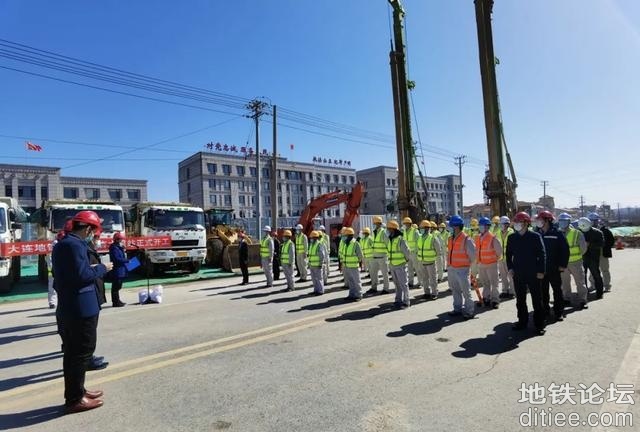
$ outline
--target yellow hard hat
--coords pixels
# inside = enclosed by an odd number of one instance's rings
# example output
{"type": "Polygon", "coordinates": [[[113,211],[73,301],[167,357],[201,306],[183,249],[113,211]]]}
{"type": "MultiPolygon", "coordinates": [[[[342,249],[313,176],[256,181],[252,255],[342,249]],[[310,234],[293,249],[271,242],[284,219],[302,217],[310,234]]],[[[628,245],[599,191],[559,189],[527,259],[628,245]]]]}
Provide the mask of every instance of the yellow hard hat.
{"type": "Polygon", "coordinates": [[[416,229],[418,228],[418,225],[414,223],[411,225],[411,228],[416,229]]]}
{"type": "Polygon", "coordinates": [[[381,216],[374,216],[373,219],[373,223],[376,224],[382,224],[383,222],[383,220],[381,216]]]}
{"type": "Polygon", "coordinates": [[[290,237],[292,236],[292,232],[289,230],[284,230],[283,233],[283,237],[290,237]]]}
{"type": "Polygon", "coordinates": [[[412,224],[413,222],[411,218],[409,217],[405,217],[402,222],[404,223],[402,224],[412,224]]]}
{"type": "Polygon", "coordinates": [[[427,220],[422,220],[420,223],[420,228],[427,228],[431,227],[431,223],[427,220]]]}
{"type": "Polygon", "coordinates": [[[315,231],[313,231],[309,234],[309,238],[313,239],[314,238],[319,238],[319,231],[313,230],[315,231]]]}
{"type": "Polygon", "coordinates": [[[500,217],[496,215],[496,216],[493,217],[491,221],[494,224],[498,224],[500,221],[500,217]]]}
{"type": "Polygon", "coordinates": [[[446,228],[446,225],[443,221],[441,224],[440,222],[439,228],[446,228]]]}
{"type": "Polygon", "coordinates": [[[436,228],[439,226],[433,221],[430,222],[430,227],[432,228],[436,228]]]}
{"type": "Polygon", "coordinates": [[[344,227],[343,230],[344,235],[354,235],[355,233],[353,229],[354,228],[348,227],[344,227]]]}
{"type": "Polygon", "coordinates": [[[475,228],[479,226],[479,222],[476,218],[472,218],[470,222],[470,226],[475,228]]]}
{"type": "Polygon", "coordinates": [[[370,228],[368,227],[366,227],[362,229],[363,234],[370,234],[371,232],[370,228]]]}
{"type": "Polygon", "coordinates": [[[391,220],[387,222],[387,228],[394,229],[398,230],[399,228],[399,223],[395,220],[391,220]]]}

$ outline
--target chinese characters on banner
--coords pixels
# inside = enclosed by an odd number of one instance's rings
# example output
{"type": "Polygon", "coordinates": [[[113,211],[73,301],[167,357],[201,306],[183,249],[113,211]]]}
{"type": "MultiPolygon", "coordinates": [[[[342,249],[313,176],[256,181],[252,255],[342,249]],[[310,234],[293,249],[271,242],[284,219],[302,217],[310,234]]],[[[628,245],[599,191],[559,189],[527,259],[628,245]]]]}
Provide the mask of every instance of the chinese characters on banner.
{"type": "MultiPolygon", "coordinates": [[[[0,256],[7,257],[19,256],[40,255],[52,253],[53,245],[52,241],[43,240],[33,241],[13,243],[4,243],[0,244],[0,256]]],[[[152,237],[131,237],[126,239],[126,246],[127,250],[144,249],[158,249],[172,247],[171,236],[154,236],[152,237]]],[[[97,251],[106,252],[113,241],[110,239],[101,239],[100,247],[97,251]]]]}
{"type": "Polygon", "coordinates": [[[345,166],[350,167],[351,165],[351,161],[347,160],[339,159],[335,159],[327,158],[319,156],[314,156],[312,160],[313,163],[331,166],[345,166]]]}

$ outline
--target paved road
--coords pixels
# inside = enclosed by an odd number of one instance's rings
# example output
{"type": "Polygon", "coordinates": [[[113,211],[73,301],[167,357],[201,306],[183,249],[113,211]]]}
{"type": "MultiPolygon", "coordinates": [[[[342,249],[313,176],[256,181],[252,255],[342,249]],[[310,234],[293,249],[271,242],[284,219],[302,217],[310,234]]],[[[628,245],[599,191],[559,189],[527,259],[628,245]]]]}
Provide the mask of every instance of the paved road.
{"type": "MultiPolygon", "coordinates": [[[[310,282],[291,293],[261,287],[262,282],[238,287],[239,278],[175,285],[165,290],[165,302],[160,305],[130,305],[121,309],[104,308],[100,318],[98,353],[112,362],[108,369],[89,373],[88,388],[105,390],[105,407],[86,413],[62,416],[61,357],[54,316],[42,300],[3,305],[0,309],[0,429],[55,431],[275,431],[473,431],[562,430],[557,427],[521,427],[520,415],[534,409],[580,415],[583,421],[589,413],[630,412],[635,426],[616,430],[640,430],[634,421],[640,421],[638,406],[596,400],[591,404],[580,404],[580,383],[588,388],[596,383],[605,390],[614,382],[613,396],[623,397],[628,383],[640,389],[640,300],[637,282],[640,278],[640,249],[618,252],[612,263],[613,291],[600,301],[593,301],[588,310],[572,312],[564,322],[550,325],[544,337],[534,337],[532,332],[514,333],[515,302],[505,301],[499,310],[483,311],[471,322],[447,317],[452,300],[447,290],[436,302],[419,301],[407,310],[392,309],[392,295],[369,297],[359,303],[344,303],[345,294],[336,278],[324,297],[310,297],[310,282]],[[522,382],[528,388],[568,383],[577,390],[569,397],[578,403],[553,404],[548,391],[546,404],[537,406],[538,396],[520,403],[522,382]]],[[[125,301],[135,301],[135,291],[126,291],[125,301]]],[[[614,430],[579,427],[571,430],[614,430]]],[[[632,400],[640,402],[638,391],[632,400]]]]}

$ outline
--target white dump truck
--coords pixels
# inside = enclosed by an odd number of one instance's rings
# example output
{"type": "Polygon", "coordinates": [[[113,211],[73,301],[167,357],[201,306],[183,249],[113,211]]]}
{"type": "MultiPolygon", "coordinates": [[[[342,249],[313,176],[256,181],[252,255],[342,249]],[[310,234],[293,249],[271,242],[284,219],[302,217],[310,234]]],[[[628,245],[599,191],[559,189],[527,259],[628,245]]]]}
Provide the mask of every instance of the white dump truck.
{"type": "MultiPolygon", "coordinates": [[[[13,243],[21,241],[22,235],[22,223],[27,221],[27,215],[23,209],[19,207],[16,199],[9,197],[0,197],[0,243],[13,243]]],[[[14,283],[18,281],[20,277],[21,261],[19,256],[10,257],[10,256],[5,257],[0,254],[0,292],[5,293],[10,291],[14,283]]]]}
{"type": "MultiPolygon", "coordinates": [[[[68,200],[55,200],[43,201],[42,205],[33,215],[32,220],[38,221],[38,239],[53,241],[56,237],[57,233],[64,228],[66,221],[71,218],[80,211],[89,210],[96,212],[102,220],[102,227],[103,231],[100,237],[102,239],[111,239],[116,231],[125,231],[125,222],[124,213],[122,207],[111,201],[77,200],[68,200]]],[[[38,264],[38,278],[43,282],[47,281],[49,266],[47,256],[40,254],[38,264]]]]}
{"type": "Polygon", "coordinates": [[[131,210],[131,228],[128,235],[133,236],[171,236],[171,248],[146,250],[141,258],[148,276],[173,268],[177,268],[194,273],[199,271],[207,253],[205,220],[204,209],[183,203],[144,202],[135,204],[131,210]]]}

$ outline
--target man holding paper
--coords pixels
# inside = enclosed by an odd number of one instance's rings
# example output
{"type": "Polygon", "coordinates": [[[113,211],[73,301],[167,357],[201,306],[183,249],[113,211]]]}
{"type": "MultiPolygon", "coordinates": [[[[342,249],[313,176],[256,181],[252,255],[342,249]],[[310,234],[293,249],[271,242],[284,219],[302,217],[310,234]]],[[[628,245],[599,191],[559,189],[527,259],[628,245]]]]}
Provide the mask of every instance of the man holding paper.
{"type": "Polygon", "coordinates": [[[110,259],[113,264],[111,293],[112,303],[112,307],[122,307],[127,304],[120,300],[119,292],[122,287],[122,282],[127,276],[130,262],[127,258],[125,250],[125,236],[120,232],[116,232],[113,237],[113,242],[110,247],[109,250],[110,259]]]}

